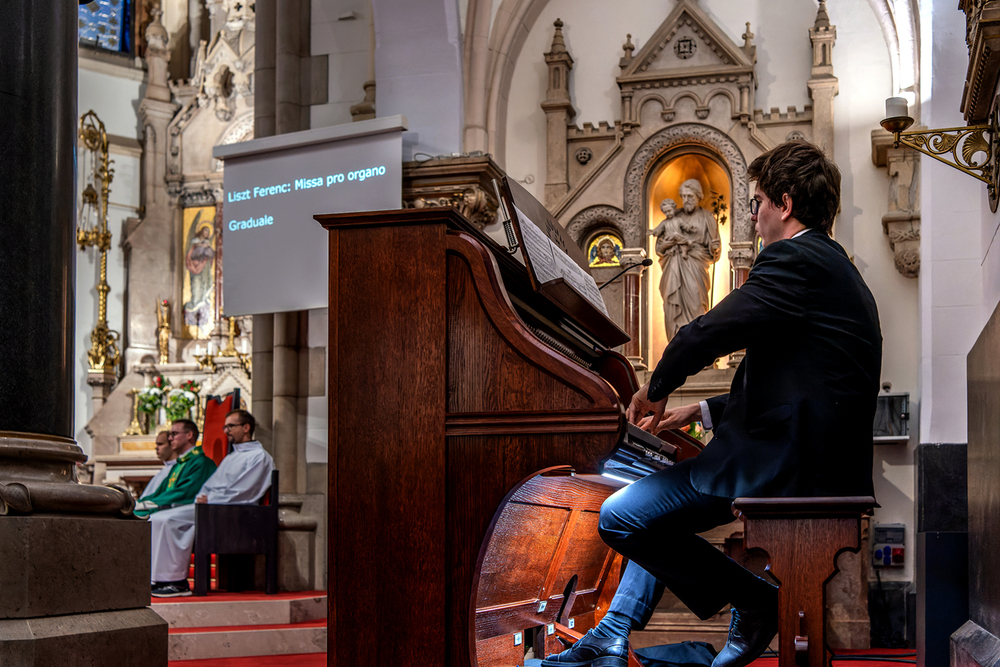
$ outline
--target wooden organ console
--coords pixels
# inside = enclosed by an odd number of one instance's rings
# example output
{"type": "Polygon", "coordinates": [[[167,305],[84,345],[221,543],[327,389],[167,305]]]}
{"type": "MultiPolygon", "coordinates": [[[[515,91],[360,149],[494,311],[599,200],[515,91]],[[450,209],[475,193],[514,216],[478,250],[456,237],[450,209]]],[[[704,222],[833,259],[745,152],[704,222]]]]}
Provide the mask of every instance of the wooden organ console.
{"type": "Polygon", "coordinates": [[[630,363],[610,349],[629,338],[608,318],[569,291],[538,291],[523,263],[451,208],[429,208],[316,216],[329,233],[329,603],[328,664],[349,667],[403,666],[494,667],[521,665],[528,643],[538,657],[564,649],[557,637],[588,630],[602,617],[618,583],[622,559],[605,546],[596,531],[600,505],[620,484],[600,475],[613,469],[624,478],[697,454],[700,444],[675,432],[659,445],[629,433],[624,411],[638,385],[630,363]]]}

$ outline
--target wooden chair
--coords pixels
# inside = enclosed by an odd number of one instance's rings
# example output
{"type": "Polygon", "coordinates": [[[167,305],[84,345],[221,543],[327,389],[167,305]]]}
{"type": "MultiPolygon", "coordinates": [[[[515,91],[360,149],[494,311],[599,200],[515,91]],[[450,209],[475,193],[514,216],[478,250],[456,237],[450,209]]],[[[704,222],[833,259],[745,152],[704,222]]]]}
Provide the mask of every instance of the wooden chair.
{"type": "Polygon", "coordinates": [[[779,667],[829,667],[831,653],[826,644],[825,603],[825,585],[837,572],[836,559],[839,553],[846,550],[857,552],[860,547],[860,524],[862,516],[869,514],[877,505],[873,497],[793,497],[789,498],[737,498],[733,504],[733,513],[744,522],[745,548],[760,548],[767,552],[769,559],[768,570],[779,583],[779,667]]]}
{"type": "MultiPolygon", "coordinates": [[[[278,508],[278,470],[273,470],[271,478],[271,485],[258,505],[231,505],[195,504],[194,579],[193,596],[207,596],[210,574],[210,560],[212,553],[220,556],[216,575],[222,583],[222,556],[236,554],[264,554],[266,559],[266,595],[277,594],[278,508]]],[[[254,570],[250,567],[250,577],[254,570]]],[[[235,587],[227,587],[230,591],[235,587]]]]}
{"type": "Polygon", "coordinates": [[[231,410],[239,408],[241,403],[239,388],[235,388],[231,393],[225,396],[207,396],[206,400],[202,433],[202,448],[204,453],[218,465],[229,452],[229,444],[224,429],[225,417],[231,410]]]}

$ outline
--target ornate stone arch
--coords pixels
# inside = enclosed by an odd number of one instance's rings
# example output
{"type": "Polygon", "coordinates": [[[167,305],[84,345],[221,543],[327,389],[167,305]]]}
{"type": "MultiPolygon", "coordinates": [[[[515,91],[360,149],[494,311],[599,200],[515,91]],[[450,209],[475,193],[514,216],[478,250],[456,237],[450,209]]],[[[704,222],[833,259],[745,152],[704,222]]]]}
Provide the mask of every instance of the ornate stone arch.
{"type": "Polygon", "coordinates": [[[582,247],[592,233],[603,228],[610,228],[616,230],[628,247],[637,247],[629,244],[627,240],[631,235],[627,231],[629,222],[624,212],[616,207],[608,205],[594,205],[582,210],[571,219],[566,228],[572,239],[582,247]]]}
{"type": "Polygon", "coordinates": [[[685,145],[695,145],[707,148],[719,156],[729,170],[731,179],[731,225],[730,258],[733,268],[749,268],[753,258],[753,227],[750,220],[749,207],[749,187],[747,177],[747,163],[741,151],[734,141],[724,132],[709,126],[696,123],[683,123],[666,128],[649,137],[633,155],[626,172],[624,186],[624,209],[625,223],[623,239],[628,247],[640,247],[643,243],[645,213],[644,206],[645,186],[650,173],[662,156],[672,149],[685,145]]]}
{"type": "Polygon", "coordinates": [[[671,108],[670,106],[664,97],[658,94],[649,94],[641,99],[635,113],[637,118],[641,118],[642,111],[645,106],[650,103],[659,103],[661,108],[661,114],[667,111],[671,108]]]}

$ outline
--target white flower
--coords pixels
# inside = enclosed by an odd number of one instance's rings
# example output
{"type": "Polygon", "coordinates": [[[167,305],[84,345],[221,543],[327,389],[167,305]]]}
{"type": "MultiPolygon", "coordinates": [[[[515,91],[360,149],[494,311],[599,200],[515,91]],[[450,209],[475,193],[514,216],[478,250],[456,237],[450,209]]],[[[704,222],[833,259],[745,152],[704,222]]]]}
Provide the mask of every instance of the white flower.
{"type": "Polygon", "coordinates": [[[182,395],[187,399],[191,401],[194,401],[196,397],[194,393],[190,391],[184,390],[182,390],[182,395]]]}

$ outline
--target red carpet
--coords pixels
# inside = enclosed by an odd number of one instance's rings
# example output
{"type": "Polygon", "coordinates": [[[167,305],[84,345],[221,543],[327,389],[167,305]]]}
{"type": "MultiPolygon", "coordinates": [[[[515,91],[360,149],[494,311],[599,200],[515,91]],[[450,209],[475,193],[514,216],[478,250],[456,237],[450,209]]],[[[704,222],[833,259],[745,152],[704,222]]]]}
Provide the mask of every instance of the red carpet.
{"type": "MultiPolygon", "coordinates": [[[[170,661],[168,667],[324,667],[326,663],[326,653],[313,654],[198,660],[170,661]]],[[[866,650],[842,650],[837,652],[832,663],[832,667],[898,667],[902,664],[915,664],[915,652],[911,649],[870,649],[866,650]],[[882,656],[888,656],[883,659],[878,659],[882,656]]],[[[751,667],[777,667],[777,657],[763,657],[752,663],[751,667]]]]}
{"type": "Polygon", "coordinates": [[[168,661],[169,667],[326,667],[326,653],[316,653],[314,654],[303,654],[234,658],[223,658],[213,659],[168,661]]]}
{"type": "MultiPolygon", "coordinates": [[[[914,649],[891,649],[878,648],[874,649],[851,650],[843,649],[837,650],[831,663],[831,667],[900,667],[904,664],[916,664],[916,654],[914,649]]],[[[752,663],[750,667],[777,667],[778,661],[776,656],[761,657],[752,663]]]]}

